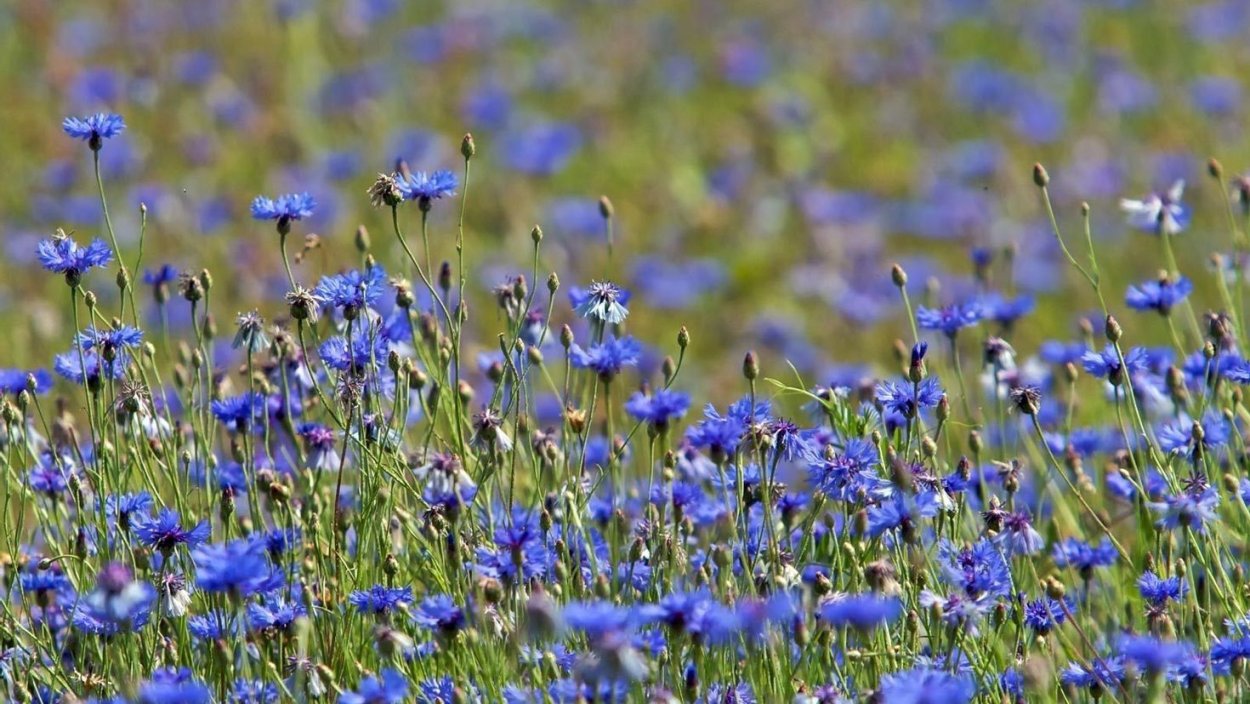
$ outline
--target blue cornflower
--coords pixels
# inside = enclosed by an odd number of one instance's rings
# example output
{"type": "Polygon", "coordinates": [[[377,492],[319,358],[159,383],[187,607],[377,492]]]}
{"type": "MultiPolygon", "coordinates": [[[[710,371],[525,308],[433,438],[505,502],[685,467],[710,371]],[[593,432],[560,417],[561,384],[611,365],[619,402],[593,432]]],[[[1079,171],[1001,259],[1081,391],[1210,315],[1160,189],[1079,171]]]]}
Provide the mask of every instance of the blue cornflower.
{"type": "Polygon", "coordinates": [[[110,495],[105,499],[105,510],[106,514],[116,526],[123,530],[128,530],[131,524],[131,519],[145,517],[153,503],[153,499],[149,491],[142,491],[132,494],[110,495]]]}
{"type": "Polygon", "coordinates": [[[299,596],[299,591],[290,599],[285,598],[280,591],[263,595],[261,601],[248,603],[248,624],[252,631],[273,631],[289,633],[297,620],[307,615],[307,610],[299,596]]]}
{"type": "Polygon", "coordinates": [[[1039,357],[1047,363],[1055,365],[1073,364],[1081,362],[1084,354],[1090,349],[1084,342],[1064,342],[1056,340],[1046,340],[1041,343],[1038,350],[1039,357]]]}
{"type": "Polygon", "coordinates": [[[1190,219],[1189,209],[1181,202],[1185,185],[1184,180],[1177,180],[1166,193],[1152,193],[1140,200],[1130,199],[1121,199],[1120,204],[1121,210],[1126,214],[1129,225],[1138,229],[1155,234],[1175,235],[1181,232],[1188,226],[1190,219]]]}
{"type": "Polygon", "coordinates": [[[1012,592],[1012,578],[1008,564],[1001,550],[990,539],[982,539],[969,547],[957,548],[947,539],[940,543],[938,553],[943,576],[949,583],[960,588],[969,596],[985,595],[1003,598],[1012,592]]]}
{"type": "Polygon", "coordinates": [[[214,416],[230,431],[234,433],[246,432],[251,428],[256,427],[265,416],[267,405],[267,399],[262,393],[250,391],[239,395],[211,401],[211,410],[214,416]]]}
{"type": "Polygon", "coordinates": [[[439,170],[428,173],[419,171],[396,177],[395,184],[399,192],[404,200],[417,201],[419,208],[423,210],[429,210],[432,201],[454,195],[458,184],[458,180],[455,174],[448,170],[439,170]]]}
{"type": "Polygon", "coordinates": [[[886,380],[878,383],[874,390],[876,400],[883,406],[886,411],[896,413],[908,419],[914,418],[920,410],[936,406],[942,397],[943,391],[936,377],[930,376],[916,384],[906,380],[898,382],[886,380]]]}
{"type": "Polygon", "coordinates": [[[359,310],[373,305],[386,288],[386,274],[381,266],[375,265],[365,271],[353,270],[340,274],[323,277],[314,290],[314,296],[328,306],[343,310],[347,318],[353,318],[359,310]]]}
{"type": "Polygon", "coordinates": [[[979,302],[985,318],[995,321],[1005,329],[1009,329],[1020,319],[1032,311],[1036,305],[1033,297],[1029,295],[1021,295],[1010,299],[996,293],[983,296],[979,302]]]}
{"type": "Polygon", "coordinates": [[[877,448],[867,439],[857,438],[847,442],[842,451],[827,459],[822,452],[809,453],[807,475],[810,488],[834,499],[848,501],[856,500],[862,488],[866,495],[872,495],[880,488],[881,480],[872,470],[879,460],[877,448]]]}
{"type": "Polygon", "coordinates": [[[837,628],[850,628],[865,632],[895,621],[902,614],[902,605],[899,598],[868,593],[836,596],[821,603],[817,609],[817,613],[820,619],[837,628]]]}
{"type": "Polygon", "coordinates": [[[404,676],[394,669],[386,668],[382,672],[380,677],[367,677],[362,680],[355,691],[344,692],[339,696],[338,704],[401,704],[407,700],[409,685],[404,676]]]}
{"type": "Polygon", "coordinates": [[[1193,649],[1182,642],[1166,641],[1147,635],[1123,635],[1117,643],[1117,652],[1126,660],[1135,664],[1141,670],[1147,673],[1161,673],[1182,661],[1193,649]]]}
{"type": "Polygon", "coordinates": [[[568,294],[571,304],[578,315],[601,324],[621,324],[630,313],[626,307],[631,297],[630,292],[610,282],[594,282],[585,289],[573,287],[568,294]]]}
{"type": "Polygon", "coordinates": [[[400,587],[392,588],[381,585],[375,585],[367,590],[351,592],[347,601],[362,614],[384,615],[404,605],[412,603],[413,599],[411,591],[408,587],[400,587]]]}
{"type": "Polygon", "coordinates": [[[685,416],[690,404],[690,397],[688,393],[666,389],[660,389],[649,395],[636,391],[625,404],[626,411],[640,422],[646,422],[658,429],[666,429],[671,421],[685,416]]]}
{"type": "Polygon", "coordinates": [[[202,544],[191,550],[191,557],[196,569],[196,586],[208,593],[224,592],[237,597],[244,597],[270,590],[281,585],[281,575],[270,568],[263,545],[251,540],[236,540],[221,544],[202,544]]]}
{"type": "Polygon", "coordinates": [[[277,220],[279,231],[289,230],[289,222],[310,218],[317,204],[315,199],[307,192],[295,194],[284,194],[275,199],[259,195],[254,198],[251,204],[251,213],[253,218],[259,220],[277,220]]]}
{"type": "Polygon", "coordinates": [[[37,257],[43,268],[51,272],[63,274],[68,284],[76,287],[83,274],[91,268],[104,267],[112,260],[113,253],[108,244],[99,239],[95,239],[85,247],[81,247],[70,237],[59,232],[53,238],[41,240],[37,247],[37,257]]]}
{"type": "Polygon", "coordinates": [[[417,624],[442,635],[450,635],[460,630],[467,623],[464,611],[447,594],[440,594],[425,598],[413,611],[412,620],[417,624]]]}
{"type": "Polygon", "coordinates": [[[718,619],[709,618],[713,612],[724,608],[713,597],[709,590],[703,588],[692,591],[676,591],[663,597],[658,603],[643,608],[639,616],[647,622],[663,624],[674,633],[686,633],[698,639],[707,636],[708,632],[718,619]]]}
{"type": "Polygon", "coordinates": [[[570,359],[573,367],[594,370],[603,380],[609,380],[616,376],[623,368],[637,366],[641,352],[641,346],[631,335],[621,338],[610,337],[600,343],[584,349],[574,343],[570,351],[570,359]]]}
{"type": "Polygon", "coordinates": [[[140,688],[138,696],[138,704],[210,704],[212,697],[210,690],[207,686],[200,682],[188,679],[175,681],[157,681],[148,681],[140,688]]]}
{"type": "Polygon", "coordinates": [[[53,379],[46,369],[27,370],[8,368],[0,368],[0,393],[5,393],[15,395],[28,390],[28,382],[30,378],[34,378],[33,393],[41,395],[47,393],[53,387],[53,379]]]}
{"type": "Polygon", "coordinates": [[[86,141],[92,150],[99,150],[102,145],[102,141],[113,137],[124,131],[126,126],[123,119],[120,115],[112,113],[96,113],[82,118],[70,116],[63,119],[62,126],[63,131],[72,138],[86,141]]]}
{"type": "Polygon", "coordinates": [[[1089,667],[1083,664],[1075,662],[1070,663],[1060,675],[1060,682],[1065,685],[1081,688],[1091,688],[1097,686],[1103,689],[1113,689],[1125,681],[1127,674],[1123,658],[1119,656],[1113,657],[1094,657],[1089,667]]]}
{"type": "MultiPolygon", "coordinates": [[[[1202,456],[1197,452],[1198,444],[1195,435],[1195,423],[1183,418],[1161,426],[1156,433],[1160,448],[1170,454],[1186,454],[1196,461],[1202,456]]],[[[1213,411],[1207,411],[1198,427],[1201,438],[1201,446],[1205,449],[1211,449],[1225,445],[1229,439],[1229,427],[1223,416],[1213,411]]]]}
{"type": "Polygon", "coordinates": [[[86,384],[92,388],[98,387],[102,375],[117,381],[124,377],[128,362],[126,355],[121,354],[112,362],[103,361],[96,350],[84,351],[72,350],[54,357],[53,369],[58,374],[68,380],[78,384],[86,384]]]}
{"type": "Polygon", "coordinates": [[[75,474],[75,469],[67,459],[56,460],[49,454],[42,455],[34,468],[29,471],[28,482],[33,491],[53,497],[65,492],[68,487],[70,478],[75,474]]]}
{"type": "Polygon", "coordinates": [[[1180,577],[1161,578],[1152,571],[1146,571],[1137,581],[1138,588],[1143,598],[1153,605],[1160,606],[1169,600],[1178,601],[1188,592],[1188,586],[1180,577]]]}
{"type": "Polygon", "coordinates": [[[139,516],[135,522],[135,533],[142,544],[152,549],[168,554],[179,545],[186,545],[193,548],[207,541],[212,533],[208,521],[202,521],[189,529],[183,529],[178,512],[163,506],[155,517],[150,517],[145,514],[139,516]]]}
{"type": "Polygon", "coordinates": [[[155,301],[159,304],[164,304],[168,299],[170,294],[169,289],[170,285],[178,280],[180,273],[177,268],[169,264],[164,264],[156,270],[150,269],[145,270],[142,276],[143,282],[151,287],[155,301]]]}
{"type": "Polygon", "coordinates": [[[961,630],[971,637],[979,634],[979,624],[985,616],[994,606],[994,601],[985,595],[973,596],[956,591],[943,596],[927,589],[921,592],[919,599],[920,604],[929,610],[940,606],[941,620],[949,627],[961,630]]]}
{"type": "Polygon", "coordinates": [[[1146,505],[1163,515],[1155,522],[1158,527],[1173,530],[1179,527],[1189,527],[1200,533],[1204,532],[1206,522],[1216,518],[1216,508],[1219,503],[1219,494],[1214,488],[1200,483],[1183,489],[1177,494],[1166,498],[1161,502],[1153,502],[1146,505]]]}
{"type": "Polygon", "coordinates": [[[1041,551],[1045,546],[1045,540],[1041,535],[1031,524],[1032,516],[1026,511],[1007,514],[1002,521],[1002,531],[996,536],[995,540],[1004,546],[1008,555],[1032,555],[1041,551]]]}
{"type": "Polygon", "coordinates": [[[323,342],[319,349],[320,356],[324,364],[335,371],[360,375],[387,360],[389,343],[379,335],[371,339],[362,333],[353,337],[350,350],[346,338],[339,336],[332,337],[323,342]]]}
{"type": "Polygon", "coordinates": [[[94,326],[78,334],[76,338],[76,344],[83,350],[99,349],[106,359],[114,358],[118,350],[136,348],[141,344],[143,335],[142,330],[129,326],[123,325],[114,329],[108,330],[102,330],[94,326]]]}
{"type": "Polygon", "coordinates": [[[1228,675],[1232,664],[1236,661],[1245,661],[1250,660],[1250,636],[1242,636],[1232,635],[1228,637],[1215,639],[1210,648],[1209,657],[1213,672],[1218,675],[1228,675]]]}
{"type": "Polygon", "coordinates": [[[883,701],[892,704],[923,704],[927,702],[943,702],[947,704],[965,704],[972,701],[976,693],[977,686],[973,676],[957,673],[953,673],[929,667],[918,667],[908,671],[883,676],[876,694],[883,701]]]}
{"type": "Polygon", "coordinates": [[[234,704],[277,704],[280,700],[279,691],[275,684],[257,680],[237,679],[233,686],[230,702],[234,704]]]}
{"type": "Polygon", "coordinates": [[[1062,605],[1058,600],[1048,597],[1044,597],[1028,602],[1024,607],[1024,622],[1036,635],[1045,635],[1059,626],[1067,619],[1068,614],[1075,609],[1075,603],[1069,598],[1065,597],[1062,605]]]}
{"type": "Polygon", "coordinates": [[[1131,374],[1147,369],[1149,355],[1146,349],[1141,347],[1134,347],[1124,354],[1123,366],[1120,361],[1119,355],[1115,346],[1109,344],[1100,352],[1086,351],[1081,358],[1082,365],[1087,372],[1094,376],[1107,379],[1113,384],[1117,385],[1123,380],[1125,370],[1131,374]]]}
{"type": "Polygon", "coordinates": [[[1097,545],[1091,545],[1074,538],[1068,538],[1057,543],[1052,550],[1052,557],[1057,567],[1065,567],[1070,566],[1078,570],[1084,578],[1088,579],[1094,568],[1109,566],[1115,563],[1118,553],[1109,539],[1105,538],[1097,545]]]}
{"type": "Polygon", "coordinates": [[[964,304],[954,304],[935,309],[922,306],[918,307],[915,314],[917,324],[920,329],[941,331],[949,337],[954,337],[960,329],[978,324],[985,316],[985,311],[978,301],[964,304]]]}
{"type": "Polygon", "coordinates": [[[571,603],[565,606],[562,612],[562,619],[569,628],[584,633],[593,641],[614,633],[627,632],[632,631],[640,614],[635,613],[632,609],[603,601],[584,601],[571,603]]]}
{"type": "Polygon", "coordinates": [[[749,682],[739,682],[734,684],[713,683],[709,685],[705,696],[695,701],[694,704],[758,704],[758,700],[749,682]]]}
{"type": "Polygon", "coordinates": [[[895,491],[891,498],[869,507],[867,511],[866,535],[874,539],[890,531],[900,530],[905,540],[913,540],[917,535],[916,531],[918,519],[936,516],[940,507],[935,493],[927,491],[922,491],[914,496],[895,491]]]}
{"type": "Polygon", "coordinates": [[[1166,277],[1136,285],[1129,286],[1126,296],[1126,303],[1130,308],[1141,311],[1152,310],[1156,311],[1163,315],[1168,315],[1172,307],[1186,298],[1192,291],[1193,287],[1191,281],[1187,277],[1179,276],[1174,282],[1166,277]]]}

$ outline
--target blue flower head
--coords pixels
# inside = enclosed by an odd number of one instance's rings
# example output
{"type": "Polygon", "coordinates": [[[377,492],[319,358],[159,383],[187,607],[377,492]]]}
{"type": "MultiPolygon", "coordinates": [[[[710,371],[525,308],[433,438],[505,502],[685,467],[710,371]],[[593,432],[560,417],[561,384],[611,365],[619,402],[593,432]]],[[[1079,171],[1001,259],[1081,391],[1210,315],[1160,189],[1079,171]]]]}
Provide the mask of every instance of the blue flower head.
{"type": "Polygon", "coordinates": [[[1134,310],[1143,311],[1153,310],[1165,316],[1169,314],[1173,306],[1182,301],[1192,292],[1193,287],[1191,281],[1186,277],[1180,276],[1174,281],[1166,277],[1136,285],[1129,286],[1126,296],[1126,304],[1134,310]]]}
{"type": "Polygon", "coordinates": [[[1188,592],[1188,584],[1178,577],[1161,578],[1152,571],[1146,571],[1137,581],[1138,588],[1143,598],[1152,605],[1159,606],[1170,600],[1178,601],[1188,592]]]}
{"type": "Polygon", "coordinates": [[[339,697],[339,704],[401,704],[408,700],[409,684],[402,674],[393,669],[387,668],[382,671],[380,677],[367,677],[362,680],[355,691],[343,692],[339,697]]]}
{"type": "Polygon", "coordinates": [[[902,614],[902,604],[898,598],[867,593],[862,594],[838,596],[822,603],[817,610],[818,618],[837,628],[851,628],[862,632],[866,632],[896,620],[902,614]]]}
{"type": "Polygon", "coordinates": [[[53,385],[53,379],[46,369],[27,370],[10,368],[0,368],[0,393],[16,395],[24,391],[32,391],[36,394],[42,395],[50,391],[53,385]],[[33,378],[33,389],[29,384],[33,378]]]}
{"type": "Polygon", "coordinates": [[[102,240],[96,239],[85,247],[81,247],[70,237],[59,232],[56,236],[40,241],[37,248],[37,257],[43,267],[50,272],[64,274],[69,285],[76,286],[84,273],[93,268],[106,266],[112,259],[113,253],[109,246],[102,240]]]}
{"type": "Polygon", "coordinates": [[[1082,355],[1081,360],[1084,369],[1093,376],[1104,378],[1116,385],[1123,381],[1125,370],[1131,375],[1146,369],[1148,364],[1148,351],[1141,347],[1135,347],[1124,354],[1124,359],[1122,365],[1116,347],[1109,344],[1100,352],[1087,351],[1082,355]]]}
{"type": "Polygon", "coordinates": [[[671,421],[684,417],[690,405],[690,395],[684,392],[661,389],[647,395],[636,391],[625,404],[626,411],[640,422],[646,422],[658,429],[667,428],[671,421]]]}
{"type": "Polygon", "coordinates": [[[881,701],[902,704],[920,704],[924,702],[944,702],[950,704],[966,704],[972,701],[976,694],[977,684],[972,676],[930,667],[918,667],[908,671],[886,675],[881,680],[877,693],[881,701]]]}
{"type": "Polygon", "coordinates": [[[254,198],[251,204],[251,213],[253,218],[259,220],[276,220],[279,233],[284,235],[290,231],[290,221],[296,221],[311,217],[317,204],[314,198],[307,192],[280,195],[277,199],[259,195],[254,198]]]}
{"type": "Polygon", "coordinates": [[[920,306],[916,312],[916,322],[920,329],[940,331],[949,337],[953,337],[960,329],[978,324],[985,316],[985,310],[978,301],[964,304],[955,304],[936,309],[920,306]]]}
{"type": "Polygon", "coordinates": [[[326,305],[345,311],[350,317],[356,311],[374,305],[386,287],[386,274],[382,267],[375,265],[364,271],[352,270],[340,274],[323,277],[314,290],[314,295],[326,305]]]}
{"type": "Polygon", "coordinates": [[[192,550],[190,555],[195,566],[196,586],[208,593],[225,593],[237,597],[245,597],[269,591],[282,585],[282,573],[275,573],[270,567],[263,543],[244,539],[221,544],[202,544],[192,550]]]}
{"type": "Polygon", "coordinates": [[[455,174],[448,170],[439,170],[428,173],[419,171],[396,177],[395,184],[404,200],[417,201],[420,210],[429,210],[432,201],[455,195],[455,190],[458,185],[458,180],[455,174]]]}
{"type": "Polygon", "coordinates": [[[1120,204],[1121,210],[1125,213],[1129,225],[1140,230],[1154,234],[1164,234],[1173,235],[1178,234],[1187,228],[1190,220],[1189,208],[1181,202],[1185,185],[1185,181],[1176,181],[1166,193],[1153,193],[1139,200],[1131,199],[1121,199],[1120,204]]]}
{"type": "Polygon", "coordinates": [[[928,377],[917,384],[905,380],[900,382],[888,381],[880,382],[875,389],[875,397],[886,411],[896,413],[907,419],[914,418],[920,410],[936,406],[940,401],[943,391],[936,377],[928,377]]]}
{"type": "Polygon", "coordinates": [[[239,395],[212,401],[211,410],[214,416],[232,432],[246,432],[249,428],[260,430],[256,427],[265,416],[267,405],[266,397],[258,392],[250,391],[239,395]]]}
{"type": "Polygon", "coordinates": [[[362,614],[380,615],[387,614],[404,605],[412,603],[413,599],[411,591],[408,587],[391,588],[381,585],[374,585],[371,589],[351,592],[347,601],[362,614]]]}
{"type": "Polygon", "coordinates": [[[574,344],[570,350],[570,359],[574,367],[593,370],[603,379],[611,379],[621,372],[622,368],[637,366],[641,353],[641,346],[631,335],[621,338],[610,337],[600,343],[584,349],[574,344]]]}
{"type": "Polygon", "coordinates": [[[610,282],[594,282],[585,289],[574,287],[569,291],[569,299],[576,313],[599,324],[607,324],[614,325],[622,323],[630,313],[626,307],[631,297],[630,292],[610,282]]]}
{"type": "Polygon", "coordinates": [[[101,148],[103,140],[111,138],[123,132],[126,126],[123,119],[120,115],[112,113],[96,113],[82,118],[70,116],[65,118],[62,123],[62,130],[72,138],[86,141],[93,151],[97,151],[101,148]]]}

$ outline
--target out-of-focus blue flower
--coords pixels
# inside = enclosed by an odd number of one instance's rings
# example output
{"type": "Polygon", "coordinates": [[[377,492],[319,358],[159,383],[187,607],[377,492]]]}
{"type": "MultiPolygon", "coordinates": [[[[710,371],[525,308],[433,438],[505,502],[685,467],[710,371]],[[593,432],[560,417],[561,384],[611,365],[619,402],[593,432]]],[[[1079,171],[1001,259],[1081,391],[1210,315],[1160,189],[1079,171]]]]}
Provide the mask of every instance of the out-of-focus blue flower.
{"type": "Polygon", "coordinates": [[[1181,276],[1174,281],[1166,278],[1129,286],[1126,296],[1126,303],[1129,307],[1140,311],[1153,310],[1163,315],[1168,315],[1172,307],[1186,298],[1193,291],[1192,283],[1187,277],[1181,276]]]}
{"type": "Polygon", "coordinates": [[[1162,640],[1153,636],[1143,635],[1125,635],[1120,638],[1117,644],[1117,651],[1125,660],[1134,664],[1141,670],[1148,674],[1164,672],[1174,665],[1179,664],[1192,650],[1192,646],[1179,642],[1162,640]]]}
{"type": "Polygon", "coordinates": [[[407,700],[409,688],[408,682],[400,672],[386,667],[381,673],[380,677],[367,677],[362,680],[356,690],[344,692],[339,696],[338,704],[401,704],[407,700]]]}
{"type": "Polygon", "coordinates": [[[639,392],[635,392],[626,403],[625,407],[628,413],[641,422],[646,422],[657,428],[667,428],[671,421],[684,417],[689,407],[690,397],[688,393],[666,389],[660,389],[649,395],[639,392]]]}
{"type": "Polygon", "coordinates": [[[1143,347],[1134,347],[1124,354],[1123,365],[1115,346],[1109,344],[1100,352],[1086,351],[1081,358],[1082,365],[1087,372],[1096,377],[1106,378],[1114,384],[1118,384],[1124,378],[1126,370],[1131,375],[1147,369],[1148,353],[1143,347]]]}
{"type": "Polygon", "coordinates": [[[260,421],[264,419],[267,406],[267,398],[258,392],[250,391],[242,394],[212,401],[211,410],[214,416],[228,429],[232,432],[241,433],[250,430],[259,430],[260,421]]]}
{"type": "Polygon", "coordinates": [[[976,694],[977,686],[974,677],[926,667],[919,667],[908,671],[886,675],[881,680],[877,692],[883,701],[893,704],[923,704],[927,702],[943,702],[947,704],[966,704],[972,701],[976,694]]]}
{"type": "Polygon", "coordinates": [[[1139,200],[1129,199],[1121,199],[1120,208],[1125,213],[1130,226],[1149,233],[1175,235],[1185,230],[1189,223],[1190,216],[1188,207],[1181,202],[1185,185],[1184,180],[1178,180],[1166,193],[1153,193],[1139,200]]]}
{"type": "Polygon", "coordinates": [[[581,145],[582,139],[580,130],[571,124],[561,123],[541,123],[510,131],[501,136],[498,141],[504,163],[510,168],[523,173],[546,176],[561,172],[581,145]]]}
{"type": "Polygon", "coordinates": [[[202,544],[191,550],[191,557],[195,566],[196,586],[208,593],[225,593],[237,597],[245,597],[270,590],[282,584],[281,573],[275,573],[270,567],[263,545],[251,540],[236,540],[221,544],[202,544]]]}
{"type": "Polygon", "coordinates": [[[821,620],[837,628],[850,628],[860,631],[868,631],[897,620],[902,612],[902,605],[899,598],[868,593],[869,594],[838,595],[821,603],[817,609],[817,614],[821,620]]]}
{"type": "Polygon", "coordinates": [[[1110,566],[1116,562],[1117,552],[1109,539],[1105,538],[1097,545],[1091,545],[1074,538],[1068,538],[1055,544],[1051,554],[1057,567],[1071,566],[1079,571],[1083,577],[1088,578],[1094,568],[1110,566]]]}
{"type": "Polygon", "coordinates": [[[621,338],[609,337],[602,342],[585,349],[575,344],[570,349],[570,359],[573,367],[592,370],[602,378],[609,379],[616,376],[626,367],[637,366],[642,350],[641,346],[631,335],[621,338]]]}
{"type": "Polygon", "coordinates": [[[985,312],[979,301],[965,304],[955,304],[936,309],[929,308],[922,306],[918,307],[915,314],[917,324],[920,329],[940,331],[949,337],[953,337],[960,329],[976,325],[985,317],[985,312]]]}
{"type": "Polygon", "coordinates": [[[355,607],[360,613],[376,615],[388,614],[404,605],[411,604],[413,600],[411,590],[407,587],[397,587],[393,588],[382,585],[375,585],[367,590],[353,591],[348,598],[348,603],[355,607]]]}
{"type": "Polygon", "coordinates": [[[53,387],[53,380],[49,372],[45,369],[28,370],[8,368],[0,368],[0,393],[16,395],[28,389],[28,381],[33,378],[33,393],[41,395],[45,394],[53,387]]]}
{"type": "Polygon", "coordinates": [[[1166,497],[1163,501],[1148,503],[1149,508],[1161,514],[1156,523],[1158,527],[1173,530],[1182,527],[1187,527],[1198,533],[1204,533],[1206,523],[1216,518],[1216,508],[1221,500],[1215,488],[1199,484],[1184,488],[1176,494],[1166,497]]]}
{"type": "Polygon", "coordinates": [[[413,611],[412,618],[413,622],[434,632],[445,635],[453,634],[461,629],[466,623],[466,617],[464,612],[449,595],[441,594],[424,598],[413,611]]]}

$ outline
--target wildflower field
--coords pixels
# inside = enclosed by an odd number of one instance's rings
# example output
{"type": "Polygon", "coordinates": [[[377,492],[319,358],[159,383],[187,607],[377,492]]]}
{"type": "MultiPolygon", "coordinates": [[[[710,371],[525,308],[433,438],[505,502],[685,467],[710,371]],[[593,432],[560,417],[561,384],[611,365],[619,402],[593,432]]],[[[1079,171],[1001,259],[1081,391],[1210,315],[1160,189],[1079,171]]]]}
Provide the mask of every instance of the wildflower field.
{"type": "Polygon", "coordinates": [[[793,1],[523,0],[238,0],[8,1],[0,4],[0,148],[10,175],[0,183],[0,501],[0,701],[54,703],[591,703],[1250,702],[1250,424],[1246,278],[1250,278],[1249,0],[1048,0],[793,1]]]}

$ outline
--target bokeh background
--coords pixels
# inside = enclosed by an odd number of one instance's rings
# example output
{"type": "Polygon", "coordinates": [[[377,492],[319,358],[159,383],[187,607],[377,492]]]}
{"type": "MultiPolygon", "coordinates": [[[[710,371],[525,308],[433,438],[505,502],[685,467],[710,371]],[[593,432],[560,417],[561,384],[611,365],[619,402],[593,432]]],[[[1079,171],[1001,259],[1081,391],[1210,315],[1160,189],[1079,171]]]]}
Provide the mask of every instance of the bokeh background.
{"type": "MultiPolygon", "coordinates": [[[[630,331],[668,353],[679,325],[689,326],[698,363],[684,369],[716,397],[718,375],[737,375],[743,350],[758,349],[767,373],[784,377],[788,359],[811,381],[824,381],[867,359],[886,360],[890,342],[907,331],[889,265],[903,263],[915,301],[948,302],[972,295],[972,249],[993,252],[992,287],[1003,292],[1035,294],[1040,312],[1016,335],[1017,347],[1048,337],[1071,337],[1093,300],[1062,264],[1029,172],[1036,160],[1048,165],[1061,222],[1077,238],[1081,200],[1091,203],[1096,241],[1115,282],[1150,278],[1161,262],[1156,240],[1124,226],[1116,202],[1187,179],[1196,218],[1178,246],[1183,268],[1199,280],[1207,253],[1227,246],[1226,187],[1205,176],[1206,158],[1219,156],[1231,175],[1250,164],[1244,113],[1250,85],[1250,2],[1150,0],[926,0],[899,2],[692,0],[465,0],[443,3],[390,0],[102,0],[98,2],[7,0],[0,7],[0,220],[4,247],[0,270],[5,366],[41,366],[70,339],[64,283],[37,270],[34,244],[58,227],[89,237],[104,236],[88,152],[59,131],[62,116],[108,109],[123,114],[130,128],[102,151],[106,183],[122,242],[137,243],[139,203],[151,213],[144,263],[215,272],[214,312],[225,329],[240,309],[281,318],[286,285],[271,224],[250,221],[246,208],[254,194],[308,190],[321,204],[306,228],[321,239],[296,268],[305,283],[358,261],[353,244],[357,225],[369,229],[380,262],[399,265],[385,212],[370,209],[365,191],[376,174],[404,158],[413,169],[460,168],[459,139],[471,131],[477,144],[466,224],[474,317],[489,352],[498,324],[489,288],[529,268],[531,226],[545,230],[540,277],[556,269],[566,285],[607,277],[634,290],[630,331]],[[609,262],[597,200],[608,195],[616,208],[616,252],[609,262]]],[[[437,258],[451,257],[457,207],[438,206],[431,232],[437,258]]],[[[106,303],[117,294],[102,273],[92,286],[106,303]]],[[[169,325],[186,330],[186,306],[173,305],[169,325]]]]}

